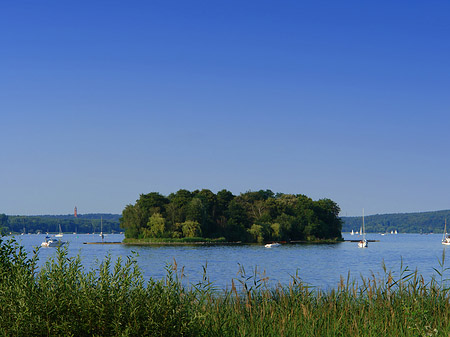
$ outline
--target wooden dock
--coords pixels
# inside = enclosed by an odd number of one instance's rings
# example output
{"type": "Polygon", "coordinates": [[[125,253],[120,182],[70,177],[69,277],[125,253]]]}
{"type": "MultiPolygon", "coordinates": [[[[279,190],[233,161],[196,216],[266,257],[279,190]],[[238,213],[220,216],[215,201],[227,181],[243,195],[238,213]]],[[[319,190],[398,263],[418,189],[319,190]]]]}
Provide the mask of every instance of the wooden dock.
{"type": "MultiPolygon", "coordinates": [[[[362,240],[357,240],[358,239],[354,240],[343,240],[346,242],[359,242],[362,240]]],[[[365,240],[368,242],[380,242],[380,240],[365,240]]]]}

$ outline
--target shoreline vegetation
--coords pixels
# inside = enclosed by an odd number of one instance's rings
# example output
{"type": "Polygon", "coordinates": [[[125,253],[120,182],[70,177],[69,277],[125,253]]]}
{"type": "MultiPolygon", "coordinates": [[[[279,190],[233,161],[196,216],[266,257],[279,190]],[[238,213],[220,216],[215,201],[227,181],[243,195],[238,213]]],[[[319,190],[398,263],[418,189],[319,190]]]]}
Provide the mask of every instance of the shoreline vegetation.
{"type": "Polygon", "coordinates": [[[165,197],[157,192],[141,194],[136,203],[127,205],[123,211],[120,220],[120,227],[124,229],[126,241],[130,239],[137,240],[132,242],[163,242],[168,243],[193,241],[259,243],[287,241],[320,242],[341,240],[342,221],[339,217],[340,208],[335,202],[329,199],[322,199],[315,201],[305,195],[276,193],[269,190],[250,191],[236,196],[226,190],[221,190],[216,194],[207,189],[191,191],[182,189],[165,197]]]}
{"type": "Polygon", "coordinates": [[[14,239],[3,240],[0,236],[0,330],[4,336],[367,336],[447,336],[450,332],[450,289],[446,278],[445,249],[434,278],[426,282],[422,276],[402,265],[398,272],[388,271],[383,264],[384,276],[363,278],[358,282],[349,276],[336,280],[337,288],[325,291],[304,283],[297,271],[288,285],[268,286],[268,279],[256,269],[248,272],[241,265],[238,275],[233,277],[231,289],[219,290],[209,281],[206,266],[202,279],[197,283],[186,285],[182,269],[175,263],[166,266],[166,276],[160,280],[145,280],[134,255],[114,261],[108,256],[91,270],[85,272],[79,256],[69,257],[67,248],[58,248],[44,266],[37,268],[39,249],[29,256],[14,239]]]}
{"type": "MultiPolygon", "coordinates": [[[[196,238],[184,238],[180,239],[166,238],[148,238],[144,239],[126,238],[121,242],[125,244],[136,245],[227,245],[258,244],[262,243],[251,243],[239,241],[233,242],[226,241],[226,238],[219,238],[215,239],[203,238],[198,237],[196,238]]],[[[306,241],[298,240],[286,242],[287,241],[282,241],[279,243],[286,244],[328,244],[344,242],[346,241],[343,239],[333,238],[335,239],[322,239],[306,241]]]]}

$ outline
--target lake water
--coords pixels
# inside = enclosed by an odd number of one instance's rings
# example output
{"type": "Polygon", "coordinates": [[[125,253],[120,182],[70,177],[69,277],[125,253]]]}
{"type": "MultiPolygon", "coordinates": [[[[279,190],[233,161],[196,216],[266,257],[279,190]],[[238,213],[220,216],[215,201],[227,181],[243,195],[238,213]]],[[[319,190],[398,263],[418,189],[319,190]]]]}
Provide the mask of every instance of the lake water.
{"type": "MultiPolygon", "coordinates": [[[[196,283],[202,279],[203,268],[207,263],[207,274],[216,287],[220,289],[230,288],[232,279],[238,277],[239,265],[243,266],[249,275],[257,266],[258,271],[265,271],[271,285],[279,283],[286,285],[291,281],[291,276],[297,273],[303,281],[313,286],[323,289],[335,288],[339,282],[341,274],[346,279],[349,271],[353,279],[360,280],[361,275],[366,277],[372,274],[383,276],[382,261],[392,271],[399,275],[401,261],[412,270],[416,269],[428,280],[436,274],[433,268],[440,269],[439,262],[446,247],[441,244],[442,235],[436,234],[423,235],[417,234],[401,234],[393,235],[367,234],[367,240],[380,240],[369,244],[369,248],[359,249],[356,242],[344,242],[336,244],[288,244],[273,248],[266,248],[262,245],[204,246],[147,246],[82,244],[86,242],[102,242],[98,234],[65,234],[63,240],[69,242],[69,256],[80,255],[86,270],[97,267],[99,262],[109,253],[114,260],[120,256],[125,257],[137,252],[138,264],[146,278],[162,279],[166,274],[165,266],[175,260],[180,268],[184,265],[185,282],[196,283]]],[[[15,238],[30,252],[44,240],[45,234],[39,235],[20,235],[15,238]]],[[[56,248],[41,248],[39,255],[41,265],[50,257],[55,255],[56,248]]],[[[119,242],[123,240],[123,235],[115,234],[106,236],[106,242],[119,242]]],[[[359,239],[357,235],[343,234],[344,239],[359,239]]]]}

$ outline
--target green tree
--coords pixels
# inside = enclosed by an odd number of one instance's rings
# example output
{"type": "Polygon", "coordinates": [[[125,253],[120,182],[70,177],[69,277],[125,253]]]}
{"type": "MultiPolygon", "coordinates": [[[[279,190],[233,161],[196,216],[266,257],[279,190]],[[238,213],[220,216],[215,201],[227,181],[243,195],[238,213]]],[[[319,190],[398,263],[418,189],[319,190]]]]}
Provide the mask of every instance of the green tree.
{"type": "Polygon", "coordinates": [[[127,205],[123,211],[120,220],[120,224],[121,228],[125,229],[125,238],[138,238],[141,233],[141,228],[143,227],[141,224],[141,220],[143,216],[141,209],[138,204],[134,205],[127,205]]]}
{"type": "Polygon", "coordinates": [[[298,226],[297,225],[297,218],[291,215],[283,213],[275,219],[275,222],[272,227],[274,238],[276,240],[291,240],[289,239],[298,240],[303,239],[303,231],[296,230],[298,226]]]}
{"type": "Polygon", "coordinates": [[[161,214],[159,213],[154,213],[149,219],[147,226],[146,232],[148,235],[148,237],[152,237],[159,238],[163,237],[165,230],[165,220],[161,214]]]}
{"type": "Polygon", "coordinates": [[[227,222],[225,232],[225,237],[230,241],[246,241],[247,237],[246,230],[249,226],[249,219],[243,206],[234,198],[229,204],[227,215],[227,222]]]}
{"type": "Polygon", "coordinates": [[[217,198],[217,205],[215,215],[215,217],[217,232],[224,236],[228,213],[229,204],[235,197],[230,191],[223,189],[217,193],[216,200],[217,198]]]}
{"type": "Polygon", "coordinates": [[[250,229],[247,230],[251,239],[251,241],[261,243],[263,243],[265,238],[264,237],[264,229],[262,225],[253,224],[250,229]]]}
{"type": "Polygon", "coordinates": [[[201,237],[202,235],[201,228],[200,224],[196,221],[192,221],[188,220],[186,222],[182,223],[182,228],[183,236],[188,238],[191,237],[201,237]]]}
{"type": "Polygon", "coordinates": [[[204,215],[204,207],[202,202],[198,197],[194,197],[186,206],[186,220],[195,221],[201,223],[202,223],[205,216],[204,215]]]}
{"type": "Polygon", "coordinates": [[[201,200],[202,206],[202,217],[200,222],[202,229],[203,235],[209,236],[213,235],[219,231],[216,220],[217,216],[217,208],[218,208],[216,195],[211,191],[207,189],[203,189],[195,194],[195,197],[201,200]]]}
{"type": "Polygon", "coordinates": [[[170,194],[168,198],[170,202],[166,208],[168,213],[168,218],[170,222],[174,225],[177,223],[183,223],[186,219],[186,208],[192,198],[192,194],[189,190],[181,189],[174,193],[170,194]]]}
{"type": "Polygon", "coordinates": [[[156,192],[150,192],[152,193],[145,194],[141,194],[140,197],[137,202],[142,209],[150,216],[153,214],[157,213],[164,214],[165,212],[165,208],[169,201],[167,198],[156,192]]]}
{"type": "Polygon", "coordinates": [[[321,228],[317,232],[319,238],[341,238],[342,222],[339,216],[340,209],[338,205],[333,201],[329,199],[321,199],[313,203],[314,205],[315,214],[316,214],[321,228]]]}
{"type": "Polygon", "coordinates": [[[0,235],[4,233],[8,230],[9,230],[8,225],[8,216],[4,214],[0,214],[0,235]]]}

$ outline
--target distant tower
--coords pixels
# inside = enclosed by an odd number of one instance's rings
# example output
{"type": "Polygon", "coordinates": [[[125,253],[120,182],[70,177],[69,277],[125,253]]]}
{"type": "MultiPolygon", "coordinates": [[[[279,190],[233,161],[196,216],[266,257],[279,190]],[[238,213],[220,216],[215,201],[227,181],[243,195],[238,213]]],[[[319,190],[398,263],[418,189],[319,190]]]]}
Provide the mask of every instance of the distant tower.
{"type": "Polygon", "coordinates": [[[77,215],[77,208],[75,205],[74,212],[74,216],[76,219],[77,215]]]}

